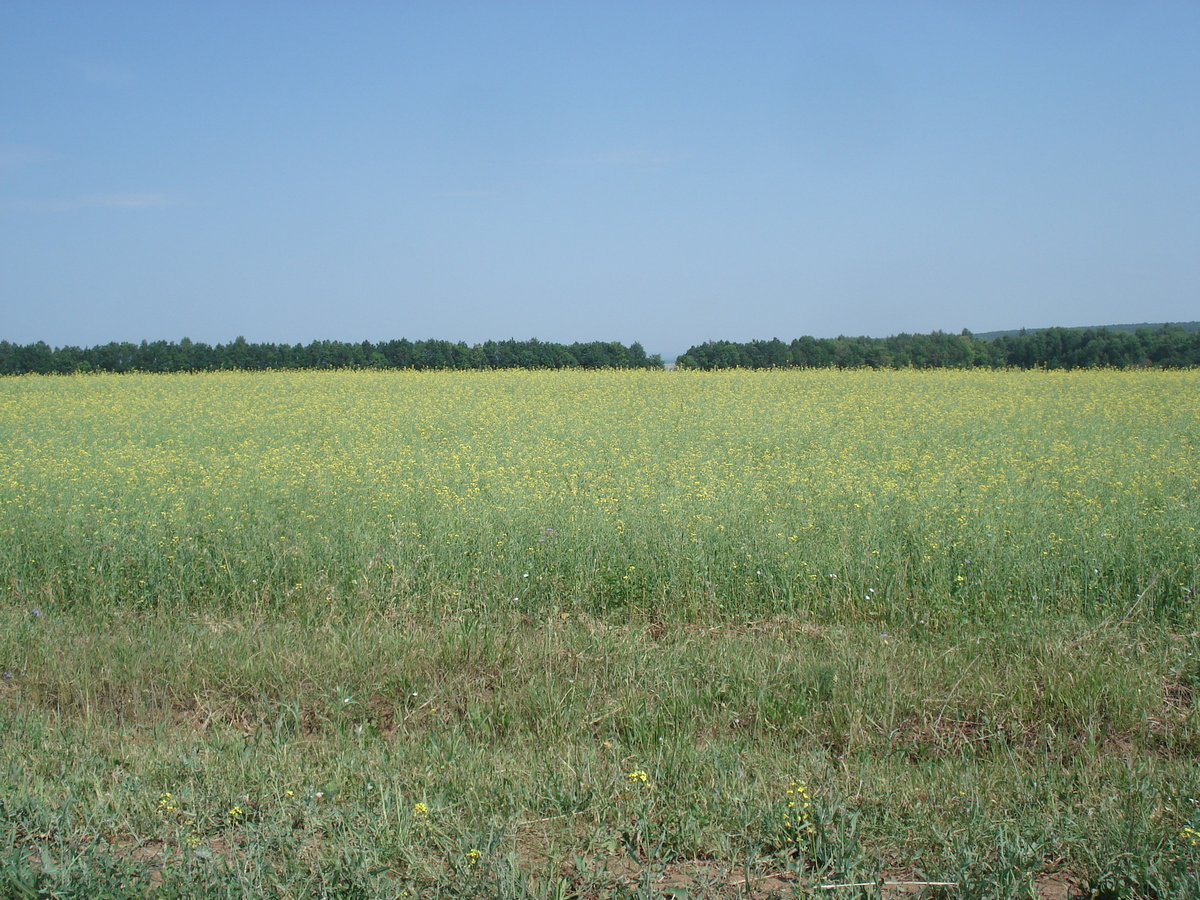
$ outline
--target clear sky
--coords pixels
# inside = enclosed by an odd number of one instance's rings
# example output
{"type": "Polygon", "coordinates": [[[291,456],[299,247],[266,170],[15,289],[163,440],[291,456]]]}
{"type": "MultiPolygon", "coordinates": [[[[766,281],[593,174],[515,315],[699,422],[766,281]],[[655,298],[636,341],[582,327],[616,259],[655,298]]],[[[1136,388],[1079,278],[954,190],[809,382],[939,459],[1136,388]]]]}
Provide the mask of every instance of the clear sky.
{"type": "Polygon", "coordinates": [[[668,357],[704,340],[970,330],[1200,319],[1200,2],[1138,2],[618,2],[76,2],[0,0],[0,340],[86,345],[122,340],[270,341],[440,339],[637,340],[668,357]]]}

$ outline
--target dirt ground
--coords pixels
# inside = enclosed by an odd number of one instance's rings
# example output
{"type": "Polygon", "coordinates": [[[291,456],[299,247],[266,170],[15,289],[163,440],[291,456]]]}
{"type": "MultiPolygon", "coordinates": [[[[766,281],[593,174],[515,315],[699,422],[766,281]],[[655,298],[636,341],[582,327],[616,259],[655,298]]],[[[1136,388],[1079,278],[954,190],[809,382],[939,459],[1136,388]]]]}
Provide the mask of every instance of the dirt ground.
{"type": "MultiPolygon", "coordinates": [[[[750,872],[748,885],[746,872],[717,866],[707,861],[669,865],[652,873],[649,884],[656,895],[680,900],[698,898],[748,897],[754,900],[779,900],[806,895],[798,891],[791,872],[750,872]]],[[[884,900],[951,900],[959,896],[954,883],[922,881],[911,873],[893,872],[884,877],[879,896],[884,900]]],[[[1038,900],[1076,900],[1087,895],[1080,880],[1066,873],[1039,876],[1035,881],[1038,900]]],[[[824,897],[836,900],[840,897],[862,897],[855,889],[875,887],[869,883],[859,884],[823,884],[809,887],[807,896],[824,897]]],[[[611,860],[605,869],[613,879],[631,885],[640,883],[646,874],[627,860],[611,860]]]]}

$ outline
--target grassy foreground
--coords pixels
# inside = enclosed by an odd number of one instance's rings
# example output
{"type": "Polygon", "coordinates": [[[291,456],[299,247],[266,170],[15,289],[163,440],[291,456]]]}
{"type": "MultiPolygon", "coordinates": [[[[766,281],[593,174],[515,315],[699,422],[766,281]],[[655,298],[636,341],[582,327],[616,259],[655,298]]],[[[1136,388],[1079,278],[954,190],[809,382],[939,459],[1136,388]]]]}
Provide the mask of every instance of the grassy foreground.
{"type": "Polygon", "coordinates": [[[822,372],[287,373],[16,378],[0,384],[0,896],[566,897],[888,896],[895,881],[924,896],[1021,898],[1075,887],[1105,898],[1200,896],[1200,726],[1193,697],[1200,683],[1196,588],[1200,587],[1200,372],[822,372]]]}

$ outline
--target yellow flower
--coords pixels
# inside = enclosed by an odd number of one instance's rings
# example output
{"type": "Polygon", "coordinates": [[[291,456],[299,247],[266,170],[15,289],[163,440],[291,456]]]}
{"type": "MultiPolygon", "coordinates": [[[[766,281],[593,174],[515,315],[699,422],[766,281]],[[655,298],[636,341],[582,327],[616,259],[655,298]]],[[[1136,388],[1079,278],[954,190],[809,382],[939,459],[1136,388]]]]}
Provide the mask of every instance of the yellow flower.
{"type": "Polygon", "coordinates": [[[812,805],[806,784],[798,781],[792,781],[786,793],[787,798],[786,809],[782,818],[783,826],[797,836],[815,833],[815,827],[808,811],[812,805]]]}
{"type": "Polygon", "coordinates": [[[635,770],[628,773],[626,777],[631,782],[644,784],[648,782],[648,774],[643,770],[635,770]]]}

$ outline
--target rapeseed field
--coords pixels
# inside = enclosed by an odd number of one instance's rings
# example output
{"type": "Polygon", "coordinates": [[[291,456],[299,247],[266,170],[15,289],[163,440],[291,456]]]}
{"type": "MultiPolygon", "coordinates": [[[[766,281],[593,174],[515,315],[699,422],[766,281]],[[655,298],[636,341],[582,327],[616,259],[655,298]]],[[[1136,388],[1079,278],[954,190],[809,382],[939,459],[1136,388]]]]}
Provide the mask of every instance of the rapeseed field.
{"type": "Polygon", "coordinates": [[[107,890],[345,896],[802,896],[827,884],[874,884],[838,891],[878,897],[890,880],[944,896],[1032,896],[1072,884],[1127,897],[1195,894],[1199,734],[1192,695],[1200,675],[1196,588],[1200,585],[1200,372],[753,371],[749,372],[286,372],[8,378],[0,382],[0,767],[0,893],[87,884],[107,890]]]}

